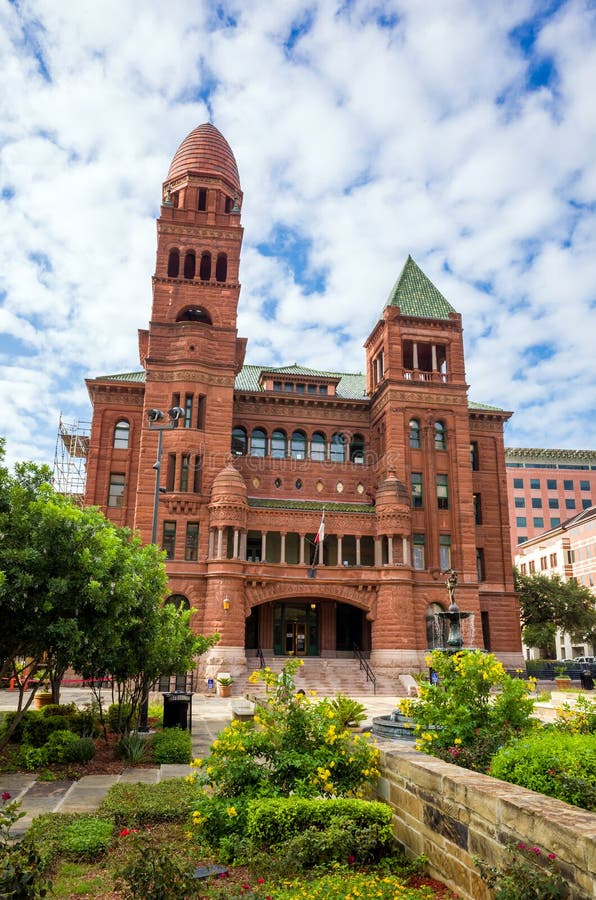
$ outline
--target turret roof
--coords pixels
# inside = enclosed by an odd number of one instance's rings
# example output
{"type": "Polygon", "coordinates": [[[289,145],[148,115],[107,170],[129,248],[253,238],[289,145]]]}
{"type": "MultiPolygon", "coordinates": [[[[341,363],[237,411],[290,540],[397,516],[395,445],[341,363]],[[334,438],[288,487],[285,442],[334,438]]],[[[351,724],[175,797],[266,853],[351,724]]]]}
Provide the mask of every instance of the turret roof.
{"type": "Polygon", "coordinates": [[[174,156],[167,175],[166,181],[171,181],[176,178],[191,172],[222,177],[234,188],[240,191],[240,181],[235,157],[227,141],[215,126],[210,123],[204,123],[196,128],[183,140],[174,156]]]}
{"type": "Polygon", "coordinates": [[[406,262],[395,285],[392,290],[385,306],[399,307],[401,314],[421,318],[448,319],[450,315],[456,311],[414,261],[409,254],[406,262]]]}

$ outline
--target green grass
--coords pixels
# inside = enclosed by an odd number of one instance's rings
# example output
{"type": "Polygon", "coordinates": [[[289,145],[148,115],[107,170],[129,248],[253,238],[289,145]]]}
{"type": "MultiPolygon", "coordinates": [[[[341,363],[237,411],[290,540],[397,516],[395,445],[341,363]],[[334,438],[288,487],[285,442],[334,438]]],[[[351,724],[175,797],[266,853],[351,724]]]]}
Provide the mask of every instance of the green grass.
{"type": "Polygon", "coordinates": [[[53,879],[52,897],[65,898],[82,896],[89,897],[100,896],[112,890],[113,883],[111,873],[106,869],[81,863],[63,862],[58,873],[53,879]]]}

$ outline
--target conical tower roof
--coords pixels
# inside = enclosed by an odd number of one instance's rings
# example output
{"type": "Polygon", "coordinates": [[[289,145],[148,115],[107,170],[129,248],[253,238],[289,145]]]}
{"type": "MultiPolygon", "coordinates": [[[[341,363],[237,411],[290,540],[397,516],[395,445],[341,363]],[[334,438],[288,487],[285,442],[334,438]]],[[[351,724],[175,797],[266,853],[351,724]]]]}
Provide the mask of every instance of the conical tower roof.
{"type": "Polygon", "coordinates": [[[223,178],[233,189],[241,191],[237,164],[233,153],[226,140],[216,127],[209,123],[204,123],[196,128],[183,140],[174,156],[167,175],[166,182],[191,172],[197,174],[210,175],[223,178]]]}
{"type": "Polygon", "coordinates": [[[402,315],[421,318],[448,319],[450,315],[456,311],[414,261],[409,254],[406,262],[398,279],[390,294],[385,306],[398,307],[402,315]]]}

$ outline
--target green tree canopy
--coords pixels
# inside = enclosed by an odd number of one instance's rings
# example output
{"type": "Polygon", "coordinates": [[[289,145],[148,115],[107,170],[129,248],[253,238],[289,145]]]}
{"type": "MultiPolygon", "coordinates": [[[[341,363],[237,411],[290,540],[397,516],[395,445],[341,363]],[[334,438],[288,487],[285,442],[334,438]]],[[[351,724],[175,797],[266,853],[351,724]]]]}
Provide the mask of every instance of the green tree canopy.
{"type": "Polygon", "coordinates": [[[522,575],[516,569],[514,573],[515,586],[520,598],[520,611],[523,639],[527,645],[537,647],[554,658],[556,656],[555,636],[558,629],[569,634],[575,639],[592,641],[596,630],[596,615],[595,598],[589,589],[579,584],[574,577],[565,582],[559,575],[549,576],[540,574],[522,575]]]}

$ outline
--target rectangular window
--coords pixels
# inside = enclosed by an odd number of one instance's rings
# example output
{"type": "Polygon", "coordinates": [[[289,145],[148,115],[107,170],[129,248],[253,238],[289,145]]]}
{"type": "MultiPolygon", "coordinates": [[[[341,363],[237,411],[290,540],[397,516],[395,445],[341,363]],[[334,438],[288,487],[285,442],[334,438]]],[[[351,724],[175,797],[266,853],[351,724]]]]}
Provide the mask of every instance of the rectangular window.
{"type": "Polygon", "coordinates": [[[521,528],[521,527],[525,527],[527,526],[527,522],[526,517],[517,517],[516,520],[516,527],[521,528]]]}
{"type": "Polygon", "coordinates": [[[297,384],[296,385],[296,392],[301,393],[305,393],[305,384],[299,384],[301,383],[297,384]]]}
{"type": "Polygon", "coordinates": [[[437,475],[437,500],[439,509],[447,510],[449,508],[448,485],[448,477],[445,473],[444,475],[437,475]]]}
{"type": "Polygon", "coordinates": [[[537,509],[541,509],[542,507],[542,499],[540,498],[532,498],[531,503],[532,508],[537,509]]]}
{"type": "Polygon", "coordinates": [[[549,508],[552,509],[558,509],[559,507],[559,500],[556,498],[549,498],[548,503],[549,508]]]}
{"type": "Polygon", "coordinates": [[[207,189],[203,188],[199,188],[198,193],[198,211],[207,211],[207,189]]]}
{"type": "Polygon", "coordinates": [[[587,498],[589,499],[582,499],[581,504],[582,502],[582,509],[586,509],[591,507],[592,503],[591,499],[587,498]]]}
{"type": "Polygon", "coordinates": [[[557,553],[551,553],[550,556],[550,567],[554,569],[557,565],[557,553]]]}
{"type": "Polygon", "coordinates": [[[527,573],[527,565],[526,563],[522,563],[520,567],[520,571],[521,575],[526,575],[527,573]]]}
{"type": "Polygon", "coordinates": [[[575,551],[573,550],[567,550],[565,551],[566,563],[568,565],[573,564],[575,561],[575,551]]]}
{"type": "Polygon", "coordinates": [[[482,511],[481,494],[474,494],[473,497],[474,519],[476,525],[482,525],[482,511]]]}
{"type": "Polygon", "coordinates": [[[451,537],[448,535],[440,535],[439,558],[440,566],[441,570],[446,571],[451,569],[451,537]]]}
{"type": "Polygon", "coordinates": [[[560,524],[560,518],[558,517],[552,517],[554,518],[550,518],[550,526],[551,528],[558,527],[560,524]]]}
{"type": "Polygon", "coordinates": [[[540,489],[540,479],[538,478],[531,478],[530,481],[530,489],[540,489]]]}
{"type": "Polygon", "coordinates": [[[574,489],[574,485],[573,480],[564,480],[563,483],[564,490],[569,491],[573,490],[574,489]]]}
{"type": "Polygon", "coordinates": [[[294,388],[294,387],[293,383],[284,383],[283,390],[284,388],[284,392],[293,392],[294,388]]]}
{"type": "Polygon", "coordinates": [[[168,455],[166,474],[166,487],[168,491],[173,492],[175,489],[176,463],[176,455],[172,453],[168,455]]]}
{"type": "Polygon", "coordinates": [[[565,508],[569,510],[573,510],[576,509],[576,503],[575,499],[571,498],[569,498],[565,500],[565,508]]]}
{"type": "Polygon", "coordinates": [[[479,471],[479,459],[478,442],[474,441],[470,443],[470,457],[471,467],[473,471],[479,471]]]}
{"type": "Polygon", "coordinates": [[[182,454],[181,460],[180,479],[180,492],[187,492],[188,490],[190,460],[190,454],[182,454]]]}
{"type": "Polygon", "coordinates": [[[485,569],[484,548],[476,548],[476,561],[477,573],[478,581],[481,582],[485,581],[485,569]]]}
{"type": "Polygon", "coordinates": [[[545,571],[548,567],[547,558],[548,557],[544,556],[540,558],[540,567],[542,571],[545,571]]]}
{"type": "Polygon", "coordinates": [[[422,473],[412,473],[411,480],[412,508],[423,508],[423,492],[422,473]]]}
{"type": "Polygon", "coordinates": [[[544,526],[544,518],[542,517],[534,517],[533,520],[533,527],[536,528],[543,528],[544,526]]]}
{"type": "Polygon", "coordinates": [[[413,537],[413,565],[414,569],[421,570],[425,569],[425,539],[424,535],[415,534],[413,537]]]}
{"type": "Polygon", "coordinates": [[[328,391],[328,389],[327,385],[320,385],[319,388],[319,394],[323,395],[327,395],[328,391]]]}
{"type": "Polygon", "coordinates": [[[201,493],[202,487],[202,456],[197,455],[194,460],[193,483],[193,493],[201,493]]]}
{"type": "Polygon", "coordinates": [[[282,391],[282,382],[278,381],[274,381],[273,384],[273,390],[276,391],[282,391]]]}
{"type": "Polygon", "coordinates": [[[590,491],[590,482],[586,480],[580,480],[580,490],[583,491],[590,491]]]}
{"type": "Polygon", "coordinates": [[[556,479],[547,479],[547,489],[550,490],[556,490],[557,488],[557,483],[556,479]]]}
{"type": "Polygon", "coordinates": [[[206,401],[207,399],[205,395],[198,395],[197,402],[197,429],[201,430],[205,430],[206,424],[206,401]]]}
{"type": "Polygon", "coordinates": [[[523,478],[514,478],[513,481],[513,485],[514,489],[523,489],[523,478]]]}
{"type": "Polygon", "coordinates": [[[184,428],[191,428],[192,420],[193,394],[185,394],[184,415],[184,428]]]}
{"type": "Polygon", "coordinates": [[[525,502],[525,498],[523,497],[514,497],[514,504],[515,508],[525,508],[526,503],[525,502]]]}
{"type": "Polygon", "coordinates": [[[173,559],[175,554],[176,534],[176,521],[164,521],[163,526],[162,545],[162,549],[166,551],[166,559],[173,559]]]}
{"type": "Polygon", "coordinates": [[[524,543],[528,540],[528,537],[525,535],[518,535],[518,536],[517,540],[520,545],[524,543]]]}
{"type": "Polygon", "coordinates": [[[535,560],[534,562],[533,560],[529,562],[529,573],[530,575],[535,574],[535,560]]]}
{"type": "Polygon", "coordinates": [[[116,474],[112,473],[110,477],[108,499],[108,507],[122,508],[124,502],[125,480],[124,474],[116,474]]]}
{"type": "Polygon", "coordinates": [[[172,393],[171,407],[179,407],[180,405],[180,393],[174,393],[173,395],[172,393]]]}
{"type": "Polygon", "coordinates": [[[307,387],[307,393],[310,394],[316,394],[317,388],[318,387],[314,384],[308,384],[307,387]]]}
{"type": "Polygon", "coordinates": [[[197,561],[198,557],[199,523],[188,522],[186,526],[185,553],[185,560],[190,561],[197,561]]]}

